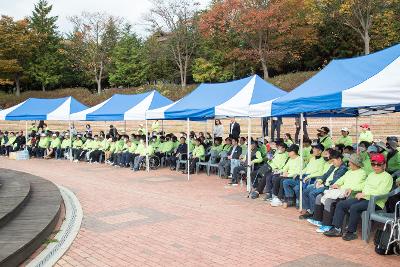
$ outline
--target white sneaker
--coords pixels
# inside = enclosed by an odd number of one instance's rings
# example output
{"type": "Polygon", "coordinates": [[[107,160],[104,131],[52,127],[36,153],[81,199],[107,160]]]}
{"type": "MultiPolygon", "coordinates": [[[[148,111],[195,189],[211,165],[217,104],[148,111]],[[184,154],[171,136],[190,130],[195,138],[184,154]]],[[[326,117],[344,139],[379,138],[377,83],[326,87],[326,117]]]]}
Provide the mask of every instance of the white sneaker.
{"type": "Polygon", "coordinates": [[[78,161],[77,159],[72,162],[76,163],[78,162],[78,161]]]}
{"type": "Polygon", "coordinates": [[[282,201],[278,198],[277,197],[273,199],[270,204],[271,204],[272,207],[278,207],[283,205],[282,201]]]}

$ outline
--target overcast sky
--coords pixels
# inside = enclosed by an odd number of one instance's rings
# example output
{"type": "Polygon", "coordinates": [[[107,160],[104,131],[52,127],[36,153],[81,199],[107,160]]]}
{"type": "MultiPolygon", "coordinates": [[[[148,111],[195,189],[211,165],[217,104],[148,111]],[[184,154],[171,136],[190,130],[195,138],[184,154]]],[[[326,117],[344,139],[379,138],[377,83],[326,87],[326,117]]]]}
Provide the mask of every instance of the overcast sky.
{"type": "MultiPolygon", "coordinates": [[[[78,15],[84,11],[95,12],[106,12],[112,15],[123,17],[134,26],[134,30],[141,35],[146,35],[146,27],[143,21],[143,15],[147,13],[151,7],[151,4],[149,0],[48,0],[49,3],[53,5],[52,15],[55,15],[59,17],[58,24],[60,31],[65,32],[70,31],[72,27],[68,19],[69,16],[78,15]]],[[[0,15],[7,15],[19,19],[30,15],[37,0],[0,0],[0,15]]],[[[201,6],[206,7],[210,0],[197,0],[203,5],[201,6]]]]}

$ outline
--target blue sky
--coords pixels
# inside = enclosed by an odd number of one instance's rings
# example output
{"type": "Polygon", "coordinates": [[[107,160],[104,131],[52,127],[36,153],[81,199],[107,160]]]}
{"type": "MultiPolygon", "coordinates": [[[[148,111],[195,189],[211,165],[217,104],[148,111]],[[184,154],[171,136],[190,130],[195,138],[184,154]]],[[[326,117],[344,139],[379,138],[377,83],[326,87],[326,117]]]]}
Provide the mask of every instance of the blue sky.
{"type": "MultiPolygon", "coordinates": [[[[143,36],[146,35],[146,27],[144,23],[143,16],[148,12],[151,7],[151,4],[149,0],[48,0],[49,3],[53,5],[53,9],[52,14],[59,16],[58,25],[61,32],[67,32],[71,30],[71,25],[68,19],[68,17],[82,13],[83,11],[96,12],[106,12],[112,15],[123,17],[134,26],[134,30],[139,34],[143,36]]],[[[0,15],[7,15],[19,19],[30,15],[37,0],[0,0],[0,15]]],[[[208,0],[198,0],[204,8],[210,1],[208,0]]]]}

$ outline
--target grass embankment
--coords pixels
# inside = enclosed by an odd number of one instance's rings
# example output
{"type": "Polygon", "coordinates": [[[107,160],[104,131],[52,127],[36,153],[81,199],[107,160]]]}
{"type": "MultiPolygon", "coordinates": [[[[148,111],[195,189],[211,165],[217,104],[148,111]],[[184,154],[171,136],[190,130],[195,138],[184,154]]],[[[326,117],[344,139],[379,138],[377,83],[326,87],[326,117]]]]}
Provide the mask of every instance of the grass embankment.
{"type": "MultiPolygon", "coordinates": [[[[95,92],[93,92],[86,88],[72,88],[58,89],[44,92],[42,91],[28,91],[22,92],[20,96],[16,97],[15,95],[2,92],[0,92],[0,107],[4,109],[20,103],[29,98],[58,98],[71,96],[86,105],[93,106],[109,98],[114,94],[136,94],[145,92],[154,89],[158,90],[163,95],[173,100],[177,100],[186,95],[195,89],[198,86],[194,84],[183,88],[181,86],[172,84],[161,84],[163,85],[149,86],[151,85],[134,88],[118,89],[119,88],[107,89],[100,95],[95,92]]],[[[287,91],[289,91],[301,84],[315,74],[315,72],[298,72],[277,76],[269,79],[269,82],[287,91]]]]}

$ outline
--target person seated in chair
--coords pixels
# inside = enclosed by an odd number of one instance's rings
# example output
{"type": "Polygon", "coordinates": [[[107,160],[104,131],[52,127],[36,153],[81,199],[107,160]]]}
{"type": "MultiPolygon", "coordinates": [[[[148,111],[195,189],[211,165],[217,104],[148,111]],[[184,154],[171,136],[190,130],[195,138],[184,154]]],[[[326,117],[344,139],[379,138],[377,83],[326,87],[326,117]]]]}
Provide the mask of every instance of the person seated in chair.
{"type": "Polygon", "coordinates": [[[261,178],[258,182],[256,187],[254,191],[250,195],[253,200],[257,198],[261,195],[266,187],[266,194],[265,199],[267,200],[271,198],[272,181],[272,177],[275,173],[279,173],[283,168],[288,160],[287,145],[283,142],[275,142],[276,148],[273,158],[266,163],[260,167],[259,175],[260,173],[261,178]]]}
{"type": "MultiPolygon", "coordinates": [[[[316,178],[322,175],[325,163],[324,159],[321,155],[325,148],[322,144],[318,143],[312,145],[313,150],[313,155],[306,167],[303,170],[303,185],[306,185],[310,183],[313,183],[316,178]]],[[[295,197],[299,198],[300,184],[300,179],[287,179],[283,181],[284,192],[286,201],[283,206],[285,208],[289,206],[293,206],[296,202],[295,197]]]]}
{"type": "Polygon", "coordinates": [[[214,142],[210,150],[210,155],[211,163],[213,164],[218,162],[218,160],[219,156],[223,149],[222,138],[220,137],[215,137],[214,142]]]}
{"type": "MultiPolygon", "coordinates": [[[[203,144],[202,143],[200,138],[197,138],[195,142],[195,146],[193,150],[192,156],[190,160],[189,169],[190,174],[192,174],[195,172],[196,164],[197,162],[206,160],[205,159],[205,149],[203,144]]],[[[187,174],[187,170],[184,170],[183,173],[187,174]]]]}
{"type": "Polygon", "coordinates": [[[302,205],[303,210],[301,212],[299,219],[307,219],[313,216],[315,208],[316,198],[326,190],[330,185],[334,183],[347,172],[347,167],[344,163],[342,159],[342,155],[339,151],[333,150],[327,150],[323,152],[324,154],[324,160],[327,156],[327,160],[331,162],[330,168],[320,177],[318,177],[315,183],[308,185],[303,192],[302,205]]]}
{"type": "Polygon", "coordinates": [[[220,173],[221,177],[228,176],[229,176],[231,167],[231,164],[232,160],[239,160],[239,158],[242,153],[242,148],[239,146],[237,138],[232,138],[232,146],[229,151],[227,155],[228,155],[226,159],[221,160],[218,166],[220,173]]]}
{"type": "Polygon", "coordinates": [[[233,186],[239,185],[238,184],[241,173],[242,172],[247,170],[247,167],[251,167],[254,166],[254,170],[258,170],[258,169],[261,165],[263,161],[263,159],[261,155],[261,153],[258,149],[258,145],[256,144],[258,143],[253,140],[251,140],[250,139],[251,143],[250,161],[247,160],[247,155],[245,155],[242,159],[240,163],[240,166],[238,166],[233,169],[231,182],[229,184],[233,186]]]}
{"type": "MultiPolygon", "coordinates": [[[[375,154],[371,156],[371,164],[374,171],[368,175],[361,192],[357,193],[354,198],[350,198],[339,202],[336,208],[333,219],[333,228],[323,234],[329,237],[338,237],[342,236],[343,240],[348,241],[357,239],[357,233],[356,235],[357,228],[362,212],[367,210],[371,196],[383,195],[389,193],[392,188],[393,183],[393,179],[391,175],[385,171],[386,165],[384,154],[375,154]],[[344,218],[348,211],[350,215],[346,234],[342,229],[344,218]]],[[[381,209],[385,206],[386,199],[379,199],[376,203],[377,209],[381,209]]]]}
{"type": "Polygon", "coordinates": [[[140,167],[140,165],[146,158],[147,157],[148,158],[153,155],[154,155],[154,148],[152,144],[153,142],[154,144],[154,138],[152,142],[149,142],[147,148],[145,145],[145,137],[144,137],[140,139],[140,144],[138,145],[137,152],[139,152],[139,155],[135,156],[134,161],[133,167],[133,171],[138,171],[140,167]]]}
{"type": "Polygon", "coordinates": [[[282,200],[284,200],[284,193],[283,184],[284,180],[289,179],[296,179],[300,175],[301,169],[301,159],[298,153],[300,148],[296,145],[292,145],[287,149],[289,158],[279,175],[274,175],[272,178],[272,185],[273,183],[272,191],[272,195],[271,206],[275,207],[282,206],[283,204],[282,200]]]}
{"type": "Polygon", "coordinates": [[[58,133],[53,133],[52,135],[52,139],[49,148],[47,148],[47,155],[43,158],[48,159],[52,158],[56,154],[56,150],[60,148],[61,146],[61,141],[57,134],[58,133]]]}
{"type": "Polygon", "coordinates": [[[222,147],[222,151],[218,155],[220,159],[225,159],[227,157],[228,153],[230,150],[232,146],[232,141],[231,137],[229,137],[225,139],[225,143],[222,147]]]}
{"type": "Polygon", "coordinates": [[[171,170],[175,170],[177,161],[180,157],[182,160],[186,160],[187,158],[187,149],[186,138],[182,136],[181,138],[180,136],[180,143],[172,155],[168,160],[168,165],[169,165],[171,170]]]}
{"type": "Polygon", "coordinates": [[[365,182],[367,176],[365,172],[362,168],[362,160],[358,155],[354,154],[350,157],[349,166],[349,170],[335,182],[328,187],[325,187],[324,193],[317,196],[315,200],[315,210],[312,220],[311,218],[306,221],[318,227],[316,231],[320,233],[328,231],[332,228],[332,222],[335,206],[334,204],[342,198],[350,197],[361,191],[365,182]]]}

